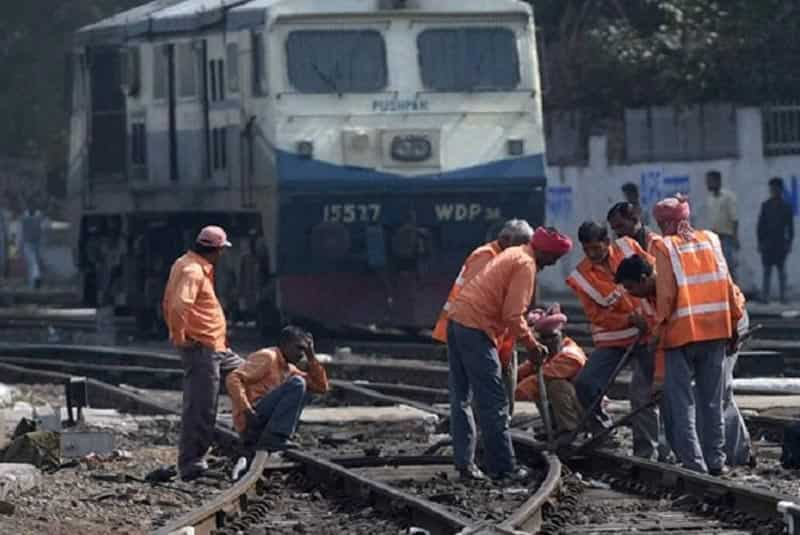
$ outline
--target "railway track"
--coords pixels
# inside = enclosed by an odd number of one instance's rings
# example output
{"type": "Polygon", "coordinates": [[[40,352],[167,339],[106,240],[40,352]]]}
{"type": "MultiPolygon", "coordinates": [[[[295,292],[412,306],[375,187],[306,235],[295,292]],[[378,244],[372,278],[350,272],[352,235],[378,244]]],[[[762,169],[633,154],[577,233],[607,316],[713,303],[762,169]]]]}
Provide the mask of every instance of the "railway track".
{"type": "MultiPolygon", "coordinates": [[[[467,522],[457,527],[452,516],[442,515],[437,503],[419,497],[407,502],[378,485],[360,471],[384,460],[357,459],[346,462],[332,458],[313,457],[314,463],[299,453],[290,455],[290,465],[273,466],[264,455],[257,456],[246,478],[208,504],[180,521],[200,528],[223,529],[237,521],[258,525],[260,510],[265,510],[263,494],[265,479],[280,473],[296,472],[309,481],[333,482],[334,487],[352,485],[357,496],[376,510],[401,504],[405,511],[419,516],[419,526],[437,533],[484,530],[542,529],[541,533],[622,533],[647,530],[667,530],[671,533],[782,533],[785,526],[777,508],[780,501],[792,501],[791,497],[748,487],[734,482],[692,473],[673,466],[649,462],[611,451],[597,450],[589,457],[568,459],[567,464],[574,475],[561,479],[561,465],[555,457],[543,451],[543,445],[528,434],[514,430],[513,438],[519,457],[528,464],[547,467],[547,474],[538,492],[525,502],[525,506],[502,522],[485,525],[467,522]]],[[[134,382],[162,384],[157,377],[168,378],[167,385],[177,378],[176,358],[154,352],[130,352],[120,348],[29,346],[32,350],[27,357],[0,357],[0,375],[8,382],[52,381],[61,382],[75,373],[96,377],[88,383],[98,391],[89,393],[95,404],[166,413],[174,410],[115,386],[134,382]]],[[[440,401],[441,391],[433,387],[405,386],[396,381],[389,383],[361,384],[339,379],[334,382],[335,390],[350,399],[377,404],[405,403],[446,417],[447,411],[431,406],[432,401],[440,401]]],[[[789,420],[779,417],[749,417],[748,422],[754,434],[777,441],[777,434],[789,420]]],[[[419,459],[393,459],[392,463],[409,471],[419,470],[419,459]]],[[[231,429],[218,429],[222,443],[236,438],[231,429]]],[[[401,367],[397,374],[408,379],[406,367],[401,367]]],[[[0,354],[14,349],[7,343],[0,354]]]]}

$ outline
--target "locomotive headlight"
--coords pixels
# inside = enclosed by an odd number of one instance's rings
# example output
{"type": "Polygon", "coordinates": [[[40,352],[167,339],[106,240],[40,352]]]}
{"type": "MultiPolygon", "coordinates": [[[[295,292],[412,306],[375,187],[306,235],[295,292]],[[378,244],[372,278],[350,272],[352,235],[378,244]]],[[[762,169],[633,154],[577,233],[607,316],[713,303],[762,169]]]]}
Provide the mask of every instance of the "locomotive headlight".
{"type": "Polygon", "coordinates": [[[309,140],[302,140],[297,142],[296,149],[299,156],[305,158],[311,158],[313,155],[313,142],[309,140]]]}
{"type": "Polygon", "coordinates": [[[370,144],[370,137],[366,132],[360,131],[351,137],[351,148],[358,152],[362,152],[368,149],[370,144]]]}
{"type": "Polygon", "coordinates": [[[390,148],[392,159],[404,162],[419,162],[424,161],[430,158],[432,154],[432,145],[430,141],[426,136],[416,135],[407,135],[403,136],[397,136],[393,138],[390,148]]]}
{"type": "Polygon", "coordinates": [[[524,152],[524,141],[521,139],[507,139],[507,151],[509,155],[514,156],[521,156],[524,152]]]}

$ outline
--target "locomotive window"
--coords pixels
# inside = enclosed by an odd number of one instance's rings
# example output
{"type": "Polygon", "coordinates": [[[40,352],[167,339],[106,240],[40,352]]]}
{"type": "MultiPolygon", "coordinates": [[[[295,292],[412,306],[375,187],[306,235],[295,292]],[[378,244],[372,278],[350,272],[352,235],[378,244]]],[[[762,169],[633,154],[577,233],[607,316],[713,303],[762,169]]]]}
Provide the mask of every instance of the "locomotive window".
{"type": "Polygon", "coordinates": [[[237,93],[239,90],[239,61],[238,46],[235,42],[227,45],[227,58],[226,56],[227,66],[228,88],[231,93],[237,93]]]}
{"type": "Polygon", "coordinates": [[[252,90],[253,96],[262,96],[268,94],[267,85],[267,81],[265,61],[264,39],[262,33],[252,33],[252,90]]]}
{"type": "Polygon", "coordinates": [[[299,30],[290,32],[287,42],[287,60],[289,81],[296,90],[305,93],[360,93],[381,91],[387,84],[387,73],[385,43],[380,33],[373,30],[299,30]]]}
{"type": "Polygon", "coordinates": [[[168,45],[158,45],[153,48],[154,57],[153,66],[153,98],[157,100],[167,98],[167,80],[168,72],[167,51],[168,45]]]}
{"type": "Polygon", "coordinates": [[[141,64],[139,47],[128,47],[123,51],[122,56],[123,66],[121,70],[123,90],[130,96],[138,96],[140,88],[140,78],[141,64]]]}
{"type": "Polygon", "coordinates": [[[437,91],[496,91],[515,89],[520,83],[519,61],[515,35],[512,30],[505,28],[482,28],[471,28],[436,29],[423,31],[418,37],[418,55],[423,84],[426,89],[437,91]]]}
{"type": "Polygon", "coordinates": [[[221,128],[214,128],[211,130],[212,138],[212,166],[214,171],[224,170],[227,166],[227,128],[223,127],[221,128]]]}
{"type": "Polygon", "coordinates": [[[178,45],[178,61],[179,83],[179,97],[194,97],[197,93],[197,59],[193,48],[192,43],[182,43],[178,45]]]}
{"type": "Polygon", "coordinates": [[[131,162],[133,166],[145,166],[147,162],[146,139],[145,123],[133,123],[131,126],[131,162]]]}

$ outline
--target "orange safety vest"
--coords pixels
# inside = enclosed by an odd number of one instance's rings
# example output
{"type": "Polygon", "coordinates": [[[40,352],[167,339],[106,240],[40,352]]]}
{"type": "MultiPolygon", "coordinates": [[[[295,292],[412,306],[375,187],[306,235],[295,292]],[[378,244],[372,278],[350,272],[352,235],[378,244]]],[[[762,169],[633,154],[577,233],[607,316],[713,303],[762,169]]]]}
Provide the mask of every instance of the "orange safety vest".
{"type": "Polygon", "coordinates": [[[679,236],[666,236],[653,243],[653,247],[669,258],[677,287],[677,296],[675,309],[667,324],[662,338],[664,347],[668,349],[703,341],[729,339],[732,335],[731,304],[729,300],[731,280],[718,236],[710,231],[695,230],[693,239],[686,240],[679,236]]]}
{"type": "Polygon", "coordinates": [[[485,265],[502,251],[498,242],[494,241],[476,248],[466,259],[452,287],[434,328],[432,336],[435,340],[445,343],[447,342],[447,326],[449,318],[448,311],[463,287],[469,280],[480,272],[485,265]]]}
{"type": "MultiPolygon", "coordinates": [[[[440,314],[432,334],[433,339],[443,343],[447,343],[447,327],[449,319],[448,311],[463,287],[476,275],[495,257],[502,252],[499,241],[493,241],[477,248],[469,255],[461,269],[451,289],[446,302],[440,314]]],[[[501,364],[504,368],[510,364],[515,347],[515,341],[513,337],[505,336],[498,341],[498,354],[501,364]]]]}
{"type": "Polygon", "coordinates": [[[624,289],[614,281],[614,273],[623,259],[636,254],[647,256],[635,240],[623,236],[611,243],[608,261],[612,272],[600,277],[591,269],[591,262],[584,258],[566,280],[567,284],[577,293],[585,296],[596,305],[595,310],[589,310],[588,306],[584,307],[591,324],[593,342],[596,347],[623,347],[632,344],[639,333],[638,329],[630,323],[622,328],[617,327],[611,328],[604,321],[604,312],[610,312],[616,315],[633,313],[639,306],[639,299],[629,295],[624,289]]]}
{"type": "MultiPolygon", "coordinates": [[[[579,345],[569,337],[565,337],[560,352],[544,360],[543,367],[543,374],[546,379],[556,379],[573,380],[585,365],[587,360],[585,353],[579,345]]],[[[529,360],[518,367],[518,385],[515,391],[515,399],[519,401],[537,401],[539,397],[539,389],[537,371],[537,366],[529,360]]]]}

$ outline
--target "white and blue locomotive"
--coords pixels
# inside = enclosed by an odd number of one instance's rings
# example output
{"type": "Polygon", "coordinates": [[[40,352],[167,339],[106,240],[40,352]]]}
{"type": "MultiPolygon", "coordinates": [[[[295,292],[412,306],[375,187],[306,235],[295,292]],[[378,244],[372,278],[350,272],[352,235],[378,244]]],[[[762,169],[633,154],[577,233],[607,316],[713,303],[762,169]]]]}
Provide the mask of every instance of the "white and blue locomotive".
{"type": "Polygon", "coordinates": [[[534,21],[529,4],[516,0],[157,0],[79,30],[74,46],[69,188],[86,303],[127,305],[145,320],[157,309],[170,264],[204,224],[217,223],[227,228],[235,247],[218,271],[218,292],[228,307],[246,315],[255,313],[264,324],[299,317],[330,325],[373,323],[410,327],[431,327],[463,258],[507,217],[522,217],[537,225],[544,220],[544,141],[534,21]]]}

